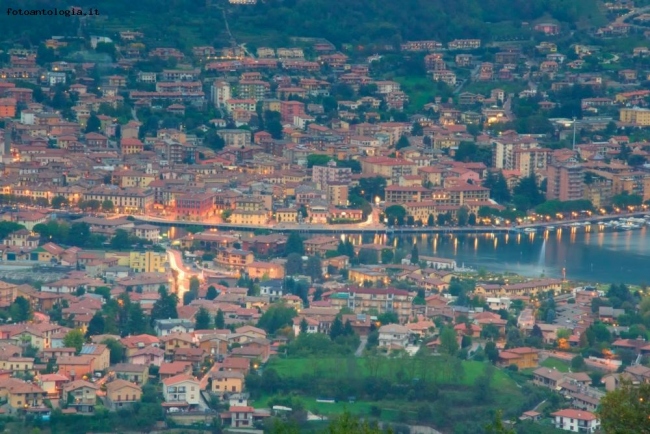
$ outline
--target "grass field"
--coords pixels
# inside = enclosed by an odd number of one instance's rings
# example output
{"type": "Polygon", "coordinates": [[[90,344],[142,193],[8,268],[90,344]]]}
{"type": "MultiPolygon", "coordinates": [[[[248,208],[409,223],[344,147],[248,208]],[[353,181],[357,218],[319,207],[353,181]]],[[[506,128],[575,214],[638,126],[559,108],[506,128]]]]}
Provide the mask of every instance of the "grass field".
{"type": "Polygon", "coordinates": [[[561,372],[569,372],[570,367],[569,363],[564,361],[553,358],[546,358],[540,365],[540,366],[545,367],[552,369],[556,369],[561,372]]]}
{"type": "MultiPolygon", "coordinates": [[[[416,368],[411,368],[412,358],[404,359],[396,359],[386,358],[378,360],[378,364],[375,368],[371,367],[372,362],[365,358],[348,357],[350,358],[277,358],[271,359],[265,369],[273,368],[281,377],[296,377],[313,373],[331,378],[337,378],[349,376],[370,376],[372,368],[376,370],[378,377],[394,379],[396,370],[403,368],[407,371],[416,368]]],[[[483,374],[486,364],[481,362],[469,361],[462,361],[464,374],[461,382],[446,381],[444,377],[438,380],[439,384],[454,384],[468,386],[473,385],[477,377],[483,374]]],[[[502,371],[495,370],[493,380],[493,387],[500,389],[509,389],[516,388],[514,381],[502,371]]],[[[428,366],[431,372],[442,369],[441,364],[434,361],[428,366]]]]}
{"type": "Polygon", "coordinates": [[[438,95],[437,86],[430,75],[423,77],[419,76],[395,77],[394,80],[400,84],[403,92],[405,92],[409,97],[409,111],[416,111],[421,110],[424,105],[434,101],[436,95],[438,95]]]}

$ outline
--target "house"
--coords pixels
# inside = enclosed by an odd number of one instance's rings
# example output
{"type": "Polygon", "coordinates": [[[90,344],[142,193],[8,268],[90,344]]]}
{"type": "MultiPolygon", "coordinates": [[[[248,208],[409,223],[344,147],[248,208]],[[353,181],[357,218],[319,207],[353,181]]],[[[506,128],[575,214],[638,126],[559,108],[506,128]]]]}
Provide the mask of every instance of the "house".
{"type": "Polygon", "coordinates": [[[62,395],[62,389],[65,384],[70,382],[69,378],[63,375],[59,374],[44,374],[39,376],[38,384],[42,389],[46,391],[48,398],[60,399],[62,395]]]}
{"type": "Polygon", "coordinates": [[[80,352],[80,355],[88,355],[94,357],[93,364],[93,371],[103,371],[107,369],[110,365],[110,350],[106,345],[102,344],[84,344],[80,352]]]}
{"type": "Polygon", "coordinates": [[[137,385],[143,385],[147,383],[149,374],[149,369],[148,365],[140,365],[128,363],[119,363],[111,367],[111,372],[114,373],[116,378],[128,381],[137,385]]]}
{"type": "Polygon", "coordinates": [[[496,365],[503,367],[507,367],[511,365],[516,365],[520,370],[523,369],[534,368],[538,366],[538,350],[533,348],[526,347],[514,348],[502,351],[499,354],[499,358],[496,365]]]}
{"type": "Polygon", "coordinates": [[[161,380],[163,380],[182,374],[190,375],[192,371],[192,364],[189,362],[183,362],[176,361],[172,362],[164,362],[160,365],[159,372],[159,376],[161,380]]]}
{"type": "Polygon", "coordinates": [[[181,348],[190,348],[194,346],[194,339],[192,335],[188,333],[175,333],[165,336],[162,340],[164,345],[165,353],[166,358],[170,359],[176,351],[181,348]]]}
{"type": "Polygon", "coordinates": [[[100,388],[96,385],[87,381],[81,380],[77,380],[66,384],[63,387],[63,402],[67,404],[69,408],[73,408],[80,413],[93,413],[97,398],[97,390],[100,388]]]}
{"type": "Polygon", "coordinates": [[[160,338],[146,334],[140,334],[142,335],[128,336],[120,340],[121,344],[126,348],[126,354],[127,358],[134,354],[136,352],[145,348],[160,347],[160,338]]]}
{"type": "Polygon", "coordinates": [[[410,331],[407,327],[397,324],[388,324],[379,328],[379,347],[389,347],[394,346],[405,347],[409,341],[410,331]]]}
{"type": "Polygon", "coordinates": [[[222,395],[228,393],[241,393],[244,386],[244,374],[237,371],[218,371],[212,375],[212,391],[217,394],[222,395]]]}
{"type": "MultiPolygon", "coordinates": [[[[231,427],[237,428],[244,427],[253,427],[253,416],[255,411],[253,407],[247,406],[236,406],[234,407],[230,407],[228,416],[231,420],[231,427]]],[[[227,418],[222,416],[222,420],[223,419],[227,418]]]]}
{"type": "Polygon", "coordinates": [[[600,426],[600,421],[596,415],[590,412],[586,411],[571,409],[565,409],[552,413],[551,415],[554,419],[554,424],[556,428],[571,432],[590,433],[596,432],[600,426]]]}
{"type": "Polygon", "coordinates": [[[154,324],[154,329],[158,337],[159,336],[166,336],[175,333],[192,333],[194,330],[194,324],[192,321],[178,318],[176,319],[156,320],[154,324]]]}
{"type": "Polygon", "coordinates": [[[44,390],[34,384],[13,378],[8,378],[0,380],[0,398],[7,401],[10,411],[15,412],[20,410],[39,409],[44,407],[43,401],[47,394],[44,390]]]}
{"type": "Polygon", "coordinates": [[[132,353],[128,358],[128,363],[139,365],[156,366],[160,367],[164,360],[164,350],[157,347],[146,347],[138,350],[132,353]]]}
{"type": "Polygon", "coordinates": [[[224,359],[221,365],[220,370],[225,371],[237,371],[242,373],[245,375],[249,373],[251,361],[247,359],[239,357],[228,357],[224,359]]]}
{"type": "Polygon", "coordinates": [[[194,367],[198,369],[203,362],[207,356],[207,353],[201,348],[183,347],[185,348],[179,348],[174,351],[173,357],[174,361],[186,362],[190,362],[194,367]]]}
{"type": "Polygon", "coordinates": [[[110,409],[115,410],[120,408],[129,407],[135,403],[140,401],[142,394],[141,388],[137,385],[124,380],[118,379],[111,382],[106,385],[106,406],[110,409]]]}
{"type": "Polygon", "coordinates": [[[188,407],[197,406],[201,403],[200,388],[200,382],[195,378],[185,374],[180,374],[163,380],[163,396],[166,404],[172,404],[177,407],[188,407]]]}

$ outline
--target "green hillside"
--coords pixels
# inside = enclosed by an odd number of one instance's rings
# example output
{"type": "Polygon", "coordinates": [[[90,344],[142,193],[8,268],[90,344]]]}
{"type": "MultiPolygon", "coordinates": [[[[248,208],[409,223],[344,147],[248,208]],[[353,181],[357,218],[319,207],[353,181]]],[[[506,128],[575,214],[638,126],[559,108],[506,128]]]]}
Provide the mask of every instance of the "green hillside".
{"type": "Polygon", "coordinates": [[[0,14],[0,27],[8,40],[29,45],[52,35],[72,35],[104,32],[108,33],[126,29],[145,31],[148,38],[161,44],[178,43],[181,49],[197,43],[225,46],[231,42],[225,26],[226,19],[237,42],[275,45],[286,44],[290,37],[312,37],[325,38],[339,46],[345,43],[363,46],[376,43],[395,44],[407,40],[435,39],[445,41],[457,38],[476,38],[488,39],[501,33],[504,26],[515,36],[523,21],[530,23],[539,20],[556,20],[570,27],[585,27],[604,23],[598,0],[403,0],[396,2],[381,0],[266,0],[253,6],[231,5],[225,0],[140,0],[136,2],[125,0],[113,0],[106,2],[95,0],[18,0],[11,3],[13,8],[40,8],[65,7],[72,5],[97,8],[101,17],[90,17],[80,22],[77,18],[55,17],[23,17],[0,14]]]}

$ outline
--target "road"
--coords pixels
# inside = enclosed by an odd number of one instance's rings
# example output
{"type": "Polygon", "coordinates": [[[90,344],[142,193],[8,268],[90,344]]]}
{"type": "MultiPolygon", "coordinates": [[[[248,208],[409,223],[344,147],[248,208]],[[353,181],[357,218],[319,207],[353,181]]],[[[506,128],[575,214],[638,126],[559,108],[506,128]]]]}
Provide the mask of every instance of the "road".
{"type": "Polygon", "coordinates": [[[178,277],[177,282],[176,293],[179,299],[180,306],[182,304],[184,295],[189,289],[189,279],[196,274],[186,268],[183,263],[181,252],[176,250],[168,249],[167,252],[170,268],[176,272],[178,277]]]}
{"type": "Polygon", "coordinates": [[[363,336],[360,338],[360,342],[359,346],[355,352],[355,356],[357,357],[361,357],[366,346],[368,338],[366,337],[368,336],[363,336]]]}
{"type": "MultiPolygon", "coordinates": [[[[610,25],[621,24],[625,23],[625,21],[634,16],[637,15],[650,11],[650,6],[645,6],[645,7],[634,9],[627,13],[616,18],[610,25]]],[[[632,24],[630,24],[634,27],[647,28],[645,27],[632,24]]]]}
{"type": "Polygon", "coordinates": [[[265,229],[273,232],[326,233],[332,234],[359,233],[404,235],[409,234],[455,234],[505,233],[520,232],[526,228],[542,228],[550,226],[563,226],[571,223],[582,222],[611,221],[625,217],[642,216],[650,213],[650,209],[636,212],[594,216],[575,219],[555,220],[512,226],[471,226],[459,227],[447,226],[425,227],[387,227],[383,224],[378,222],[340,225],[316,224],[280,223],[266,226],[222,223],[213,223],[186,221],[145,216],[133,216],[136,220],[145,221],[155,225],[168,226],[201,226],[207,229],[216,229],[224,231],[254,231],[260,229],[265,229]]]}

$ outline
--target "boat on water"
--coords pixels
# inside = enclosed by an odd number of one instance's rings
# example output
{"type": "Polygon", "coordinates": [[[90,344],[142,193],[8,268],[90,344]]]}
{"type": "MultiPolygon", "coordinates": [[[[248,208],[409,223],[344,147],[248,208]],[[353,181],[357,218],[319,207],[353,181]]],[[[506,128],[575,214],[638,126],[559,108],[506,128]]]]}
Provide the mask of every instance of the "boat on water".
{"type": "Polygon", "coordinates": [[[525,228],[524,231],[526,233],[534,233],[538,231],[534,228],[525,228]]]}
{"type": "Polygon", "coordinates": [[[550,232],[550,231],[554,231],[556,229],[555,226],[548,226],[547,225],[546,230],[550,232]]]}

